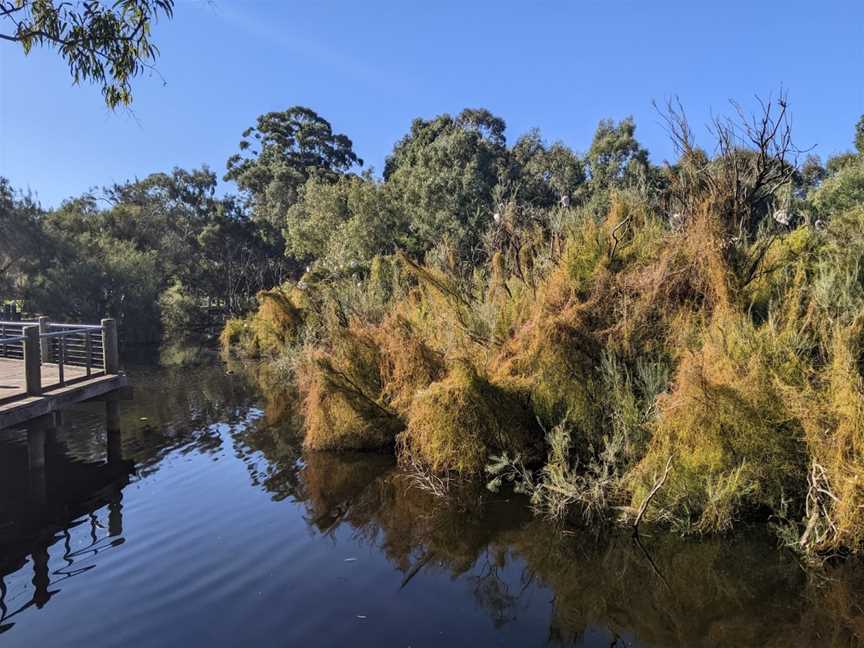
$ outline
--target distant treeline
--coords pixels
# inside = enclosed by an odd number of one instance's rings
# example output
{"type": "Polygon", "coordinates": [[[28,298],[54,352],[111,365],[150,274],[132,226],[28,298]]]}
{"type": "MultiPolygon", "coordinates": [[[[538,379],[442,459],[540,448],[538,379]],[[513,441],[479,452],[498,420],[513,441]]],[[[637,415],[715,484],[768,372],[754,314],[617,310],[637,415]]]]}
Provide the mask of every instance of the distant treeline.
{"type": "Polygon", "coordinates": [[[67,200],[57,209],[47,210],[0,177],[0,298],[22,302],[30,313],[44,313],[59,319],[92,320],[111,314],[119,319],[126,340],[152,341],[167,333],[172,336],[200,333],[222,315],[236,315],[251,307],[255,293],[299,276],[307,266],[323,270],[366,266],[374,256],[402,250],[419,260],[432,250],[452,249],[463,261],[481,262],[485,237],[498,206],[511,200],[543,210],[565,200],[575,204],[592,203],[601,211],[609,189],[636,183],[646,186],[659,182],[660,169],[649,165],[647,152],[635,141],[633,120],[602,122],[587,153],[582,157],[561,143],[547,144],[535,130],[506,146],[504,121],[484,110],[466,110],[457,116],[443,115],[430,120],[417,119],[389,156],[381,179],[365,172],[349,138],[333,132],[327,121],[308,108],[294,107],[282,112],[264,114],[244,134],[237,154],[228,159],[225,180],[235,182],[239,193],[217,198],[217,176],[207,168],[160,173],[67,200]]]}
{"type": "Polygon", "coordinates": [[[0,179],[0,297],[19,301],[29,314],[46,314],[59,321],[92,322],[107,316],[117,317],[126,342],[158,342],[163,330],[173,334],[196,335],[228,315],[242,313],[258,290],[286,278],[288,265],[279,244],[265,239],[236,197],[215,198],[216,177],[206,169],[190,172],[177,169],[170,174],[153,174],[146,179],[108,188],[98,196],[90,194],[64,202],[60,208],[46,212],[28,196],[14,193],[6,180],[0,179]]]}

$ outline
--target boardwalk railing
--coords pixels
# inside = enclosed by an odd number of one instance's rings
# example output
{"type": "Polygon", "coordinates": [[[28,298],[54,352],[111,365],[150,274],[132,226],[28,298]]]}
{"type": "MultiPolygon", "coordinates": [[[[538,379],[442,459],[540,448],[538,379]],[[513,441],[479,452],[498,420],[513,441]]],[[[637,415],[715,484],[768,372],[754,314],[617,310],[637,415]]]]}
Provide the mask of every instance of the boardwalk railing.
{"type": "Polygon", "coordinates": [[[62,387],[69,383],[102,375],[116,374],[119,370],[116,323],[114,319],[103,319],[99,325],[51,323],[46,316],[34,321],[0,321],[0,357],[23,361],[26,379],[26,395],[40,395],[47,389],[62,387]],[[58,380],[51,384],[42,384],[41,366],[43,365],[56,365],[58,380]],[[66,367],[76,367],[75,378],[67,379],[66,367]]]}

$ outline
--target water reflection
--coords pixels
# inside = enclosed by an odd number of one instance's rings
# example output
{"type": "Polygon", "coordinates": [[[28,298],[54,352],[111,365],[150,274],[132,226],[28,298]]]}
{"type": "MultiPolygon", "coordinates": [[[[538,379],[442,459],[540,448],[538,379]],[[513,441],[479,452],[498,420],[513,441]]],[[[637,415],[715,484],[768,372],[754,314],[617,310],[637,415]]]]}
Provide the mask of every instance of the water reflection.
{"type": "Polygon", "coordinates": [[[496,627],[502,628],[517,615],[521,599],[541,587],[552,592],[548,642],[557,645],[588,645],[600,628],[614,646],[864,646],[864,567],[856,562],[807,571],[792,554],[779,550],[774,539],[759,531],[743,532],[731,537],[686,541],[661,530],[635,541],[629,534],[558,529],[530,515],[525,500],[490,495],[480,487],[467,487],[443,501],[420,489],[384,455],[312,453],[299,457],[295,446],[282,455],[279,444],[265,439],[279,430],[258,430],[246,439],[264,453],[271,476],[290,472],[296,479],[266,479],[259,482],[279,497],[292,496],[305,505],[307,522],[323,534],[331,534],[342,525],[380,552],[403,574],[402,587],[422,587],[421,575],[429,570],[444,572],[470,587],[477,605],[485,610],[496,627]],[[515,567],[519,575],[515,582],[500,575],[515,567]]]}
{"type": "MultiPolygon", "coordinates": [[[[50,618],[58,598],[69,604],[90,592],[135,644],[145,636],[155,643],[177,643],[178,623],[209,628],[218,622],[205,610],[217,607],[248,635],[260,628],[260,642],[329,645],[322,634],[343,627],[332,619],[350,590],[321,579],[343,579],[345,547],[365,547],[387,567],[358,566],[367,579],[362,596],[390,601],[385,605],[415,614],[411,619],[388,613],[387,623],[397,636],[416,630],[417,619],[437,612],[468,638],[491,631],[499,645],[546,644],[568,646],[864,646],[864,569],[856,562],[810,572],[768,538],[754,533],[687,543],[666,533],[647,534],[640,546],[628,535],[557,529],[531,515],[524,501],[468,485],[444,500],[419,489],[386,454],[303,453],[298,439],[293,394],[270,387],[259,396],[260,370],[253,380],[237,369],[210,364],[196,367],[135,367],[135,399],[116,406],[93,402],[37,429],[0,433],[0,632],[15,639],[23,618],[38,612],[26,636],[37,637],[42,619],[64,625],[62,614],[50,618]],[[124,605],[112,600],[130,584],[133,593],[124,605]],[[443,587],[447,593],[430,601],[417,595],[443,587]],[[148,576],[161,569],[163,583],[148,576]]],[[[353,645],[382,645],[381,637],[352,629],[348,635],[353,645]]],[[[99,637],[105,618],[73,617],[99,637]]],[[[232,643],[229,636],[201,632],[214,642],[232,643]]],[[[425,645],[439,645],[437,635],[429,635],[425,645]]]]}
{"type": "Polygon", "coordinates": [[[123,544],[123,490],[134,476],[140,478],[158,470],[160,459],[172,452],[209,454],[220,448],[223,442],[220,426],[242,425],[258,416],[253,405],[257,397],[247,381],[236,379],[214,366],[212,361],[203,366],[162,368],[149,365],[132,369],[139,381],[136,396],[128,402],[96,401],[75,406],[72,410],[56,413],[20,427],[0,431],[0,634],[13,629],[16,617],[31,608],[41,609],[62,590],[62,582],[96,568],[99,555],[123,544]],[[8,575],[32,569],[31,589],[16,593],[12,602],[6,583],[8,575]],[[49,569],[52,558],[63,564],[49,569]]]}
{"type": "Polygon", "coordinates": [[[624,645],[671,646],[847,646],[864,643],[864,570],[857,564],[807,574],[793,557],[777,550],[770,538],[755,535],[687,542],[659,533],[640,544],[628,535],[561,531],[527,515],[523,502],[508,502],[471,492],[465,500],[442,501],[418,490],[395,469],[381,475],[378,459],[317,455],[307,457],[302,476],[310,521],[329,531],[336,524],[349,524],[405,573],[404,586],[421,570],[441,569],[456,577],[466,574],[478,605],[486,609],[496,626],[503,626],[516,612],[520,598],[535,584],[548,588],[554,594],[548,640],[559,645],[577,644],[598,627],[605,628],[624,645]],[[522,574],[516,589],[498,575],[514,563],[522,574]]]}
{"type": "Polygon", "coordinates": [[[42,608],[60,591],[62,582],[95,568],[93,558],[123,543],[122,492],[133,470],[132,462],[124,461],[117,450],[117,434],[110,433],[106,461],[82,461],[71,457],[62,443],[62,417],[44,419],[21,430],[7,430],[0,433],[0,633],[13,628],[15,617],[31,607],[42,608]],[[32,590],[9,601],[5,577],[26,568],[32,569],[32,590]],[[72,532],[79,527],[88,529],[89,541],[72,546],[72,532]],[[49,570],[49,559],[52,552],[61,556],[64,566],[49,570]],[[93,513],[104,506],[106,510],[105,521],[93,513]],[[80,565],[86,559],[90,564],[80,565]]]}

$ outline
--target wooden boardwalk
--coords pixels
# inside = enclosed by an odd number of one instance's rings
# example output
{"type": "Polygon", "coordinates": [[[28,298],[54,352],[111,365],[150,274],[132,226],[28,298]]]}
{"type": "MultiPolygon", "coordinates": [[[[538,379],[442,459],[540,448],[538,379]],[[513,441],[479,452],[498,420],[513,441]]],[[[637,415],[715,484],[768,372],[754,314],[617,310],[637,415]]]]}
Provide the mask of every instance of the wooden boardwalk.
{"type": "Polygon", "coordinates": [[[99,325],[78,325],[50,324],[42,317],[39,322],[0,322],[0,429],[20,424],[55,412],[71,404],[104,396],[128,386],[127,377],[120,372],[114,320],[105,320],[99,325]]]}
{"type": "MultiPolygon", "coordinates": [[[[0,358],[0,402],[9,398],[26,396],[26,378],[24,360],[0,358]]],[[[41,384],[45,392],[51,389],[52,385],[60,386],[59,365],[46,363],[40,366],[41,376],[41,384]]],[[[68,366],[64,368],[65,382],[70,383],[86,377],[86,369],[81,367],[68,366]]]]}

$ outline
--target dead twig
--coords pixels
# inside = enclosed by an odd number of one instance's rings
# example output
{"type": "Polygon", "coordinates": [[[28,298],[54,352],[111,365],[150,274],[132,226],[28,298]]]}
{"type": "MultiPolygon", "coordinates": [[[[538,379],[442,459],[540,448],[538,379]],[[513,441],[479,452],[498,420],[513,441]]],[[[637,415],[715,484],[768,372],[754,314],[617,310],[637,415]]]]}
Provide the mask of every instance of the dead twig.
{"type": "Polygon", "coordinates": [[[619,229],[625,226],[631,219],[633,215],[629,215],[622,220],[619,224],[614,227],[612,231],[611,236],[614,242],[609,254],[609,259],[611,262],[614,258],[615,253],[620,242],[617,235],[619,229]]]}
{"type": "Polygon", "coordinates": [[[668,459],[663,473],[660,479],[656,481],[652,488],[641,504],[633,524],[634,535],[638,535],[638,526],[651,500],[665,483],[672,465],[672,456],[670,455],[668,459]]]}

